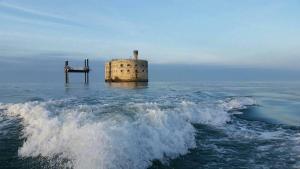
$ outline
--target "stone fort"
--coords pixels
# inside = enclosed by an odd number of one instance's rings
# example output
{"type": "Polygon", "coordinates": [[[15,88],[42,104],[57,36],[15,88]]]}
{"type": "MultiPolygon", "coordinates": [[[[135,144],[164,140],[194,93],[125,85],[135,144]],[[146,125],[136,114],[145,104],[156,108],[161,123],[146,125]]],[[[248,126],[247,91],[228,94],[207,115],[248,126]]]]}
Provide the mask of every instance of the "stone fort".
{"type": "Polygon", "coordinates": [[[133,53],[133,58],[127,59],[113,59],[109,61],[105,64],[105,81],[108,82],[148,82],[148,61],[146,60],[142,60],[138,58],[138,50],[134,50],[133,53]]]}

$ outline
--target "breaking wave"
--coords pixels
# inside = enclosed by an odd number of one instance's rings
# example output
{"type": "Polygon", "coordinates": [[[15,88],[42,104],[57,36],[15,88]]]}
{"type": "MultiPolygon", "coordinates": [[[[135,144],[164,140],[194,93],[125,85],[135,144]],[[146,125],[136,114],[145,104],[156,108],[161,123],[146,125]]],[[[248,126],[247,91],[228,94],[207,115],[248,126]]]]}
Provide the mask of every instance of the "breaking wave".
{"type": "Polygon", "coordinates": [[[84,168],[147,168],[152,164],[152,160],[157,159],[163,162],[187,153],[191,149],[196,147],[196,130],[192,124],[196,123],[214,126],[218,127],[224,125],[231,120],[229,110],[242,109],[246,106],[256,104],[253,98],[244,97],[228,99],[215,103],[208,104],[198,103],[187,101],[182,101],[171,107],[164,106],[160,103],[151,102],[147,103],[129,103],[121,106],[119,113],[110,112],[109,105],[82,105],[66,106],[68,101],[64,100],[38,101],[14,104],[0,104],[0,108],[8,115],[21,118],[24,126],[23,131],[23,136],[26,140],[19,149],[19,155],[23,157],[36,157],[41,156],[49,158],[56,158],[62,161],[68,158],[68,162],[62,162],[64,167],[71,167],[79,169],[84,168]]]}

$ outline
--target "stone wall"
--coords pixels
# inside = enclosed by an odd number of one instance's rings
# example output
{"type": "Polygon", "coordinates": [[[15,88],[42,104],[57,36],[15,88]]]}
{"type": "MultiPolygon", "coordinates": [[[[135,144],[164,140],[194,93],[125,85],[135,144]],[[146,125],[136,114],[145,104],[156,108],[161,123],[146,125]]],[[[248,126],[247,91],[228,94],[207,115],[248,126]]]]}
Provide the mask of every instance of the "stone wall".
{"type": "Polygon", "coordinates": [[[106,63],[105,66],[105,81],[118,82],[147,82],[148,80],[148,62],[145,60],[125,59],[116,59],[106,63]]]}

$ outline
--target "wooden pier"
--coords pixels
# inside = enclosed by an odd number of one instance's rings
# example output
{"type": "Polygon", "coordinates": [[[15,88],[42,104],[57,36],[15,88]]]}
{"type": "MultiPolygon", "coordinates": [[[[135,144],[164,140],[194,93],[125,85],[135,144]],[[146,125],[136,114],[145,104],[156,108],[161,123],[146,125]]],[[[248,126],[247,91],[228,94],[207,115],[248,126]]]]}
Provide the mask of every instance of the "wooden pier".
{"type": "Polygon", "coordinates": [[[85,79],[84,83],[85,81],[86,85],[89,81],[89,71],[90,71],[89,67],[89,63],[88,59],[85,59],[84,63],[84,67],[82,69],[78,69],[72,68],[72,67],[68,65],[68,61],[69,60],[65,61],[64,73],[65,71],[65,82],[66,84],[69,83],[69,77],[68,73],[84,73],[85,79]]]}

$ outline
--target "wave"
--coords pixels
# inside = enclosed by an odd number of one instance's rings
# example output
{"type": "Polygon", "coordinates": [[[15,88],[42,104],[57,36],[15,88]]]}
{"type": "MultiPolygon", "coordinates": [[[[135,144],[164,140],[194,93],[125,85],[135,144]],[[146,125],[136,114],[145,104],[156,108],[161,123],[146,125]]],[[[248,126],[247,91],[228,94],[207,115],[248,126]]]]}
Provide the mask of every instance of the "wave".
{"type": "Polygon", "coordinates": [[[187,101],[178,102],[173,108],[166,108],[159,103],[128,103],[119,111],[125,111],[120,113],[109,113],[103,117],[98,115],[104,113],[109,105],[89,105],[65,106],[64,100],[38,101],[14,104],[0,104],[0,108],[8,115],[21,118],[24,126],[23,131],[23,136],[26,140],[19,149],[19,155],[23,157],[36,157],[41,156],[50,158],[69,159],[69,163],[63,163],[64,167],[71,167],[79,169],[84,168],[145,168],[149,167],[154,159],[158,159],[163,162],[187,153],[191,149],[196,147],[196,130],[192,124],[196,123],[215,126],[221,126],[232,120],[228,111],[236,109],[241,109],[256,103],[253,98],[244,98],[233,98],[215,103],[198,103],[187,101]]]}

